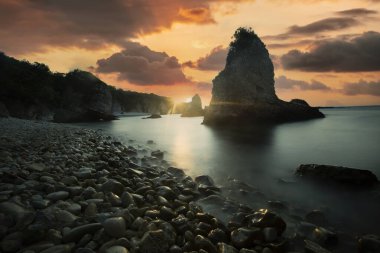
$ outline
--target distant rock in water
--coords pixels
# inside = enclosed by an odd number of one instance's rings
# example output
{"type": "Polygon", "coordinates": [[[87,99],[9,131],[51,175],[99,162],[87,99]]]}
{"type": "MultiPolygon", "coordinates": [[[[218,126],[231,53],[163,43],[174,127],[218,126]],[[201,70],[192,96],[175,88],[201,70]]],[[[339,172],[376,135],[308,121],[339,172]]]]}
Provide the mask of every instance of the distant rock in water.
{"type": "Polygon", "coordinates": [[[349,186],[364,188],[369,188],[374,186],[378,184],[379,182],[376,176],[370,171],[337,166],[325,165],[308,164],[304,164],[299,166],[296,171],[296,175],[303,178],[320,181],[324,183],[332,182],[344,185],[349,186]]]}
{"type": "Polygon", "coordinates": [[[163,117],[159,114],[153,114],[149,116],[142,119],[156,119],[161,118],[163,117]]]}
{"type": "Polygon", "coordinates": [[[181,114],[181,117],[195,117],[202,116],[204,115],[204,111],[202,107],[202,104],[200,96],[197,94],[193,96],[191,102],[178,104],[175,109],[174,113],[181,114]]]}
{"type": "Polygon", "coordinates": [[[278,123],[282,122],[304,120],[316,118],[322,118],[325,116],[316,108],[311,107],[304,101],[299,99],[295,99],[290,102],[279,100],[275,93],[274,68],[267,49],[264,44],[260,39],[251,29],[239,28],[234,35],[234,40],[231,42],[225,68],[216,76],[213,82],[212,98],[210,104],[205,111],[204,124],[211,125],[218,125],[248,123],[263,122],[267,122],[278,123]]]}

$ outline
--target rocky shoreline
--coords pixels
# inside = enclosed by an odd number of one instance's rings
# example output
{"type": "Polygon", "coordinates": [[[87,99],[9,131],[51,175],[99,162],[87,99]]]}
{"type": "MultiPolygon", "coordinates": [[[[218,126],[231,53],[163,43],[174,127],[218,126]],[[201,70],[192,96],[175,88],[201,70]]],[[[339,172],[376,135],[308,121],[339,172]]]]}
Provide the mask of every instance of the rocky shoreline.
{"type": "MultiPolygon", "coordinates": [[[[0,252],[64,252],[90,253],[95,252],[120,253],[127,252],[137,253],[192,252],[229,253],[334,252],[349,252],[343,247],[338,249],[336,245],[340,244],[352,246],[355,252],[380,252],[380,239],[376,236],[370,235],[359,238],[345,237],[343,243],[341,235],[331,231],[325,223],[323,214],[317,211],[309,213],[303,222],[296,229],[272,210],[264,209],[254,210],[247,206],[226,199],[210,177],[201,175],[193,180],[180,169],[170,166],[162,157],[160,152],[150,153],[137,147],[123,145],[117,140],[98,131],[45,122],[36,122],[8,118],[0,120],[0,252]],[[212,205],[230,209],[232,215],[225,220],[217,218],[206,211],[212,205]],[[283,233],[287,230],[296,231],[291,233],[283,233]]],[[[280,202],[271,202],[270,206],[277,211],[287,207],[280,202]]],[[[251,190],[249,186],[239,182],[231,181],[239,185],[240,193],[251,190]]]]}

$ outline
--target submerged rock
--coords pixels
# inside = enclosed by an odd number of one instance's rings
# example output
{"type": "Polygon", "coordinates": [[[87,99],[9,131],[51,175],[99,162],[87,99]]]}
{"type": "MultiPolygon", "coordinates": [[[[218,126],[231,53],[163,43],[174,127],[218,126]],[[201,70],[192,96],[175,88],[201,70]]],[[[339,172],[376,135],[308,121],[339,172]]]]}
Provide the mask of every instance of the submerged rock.
{"type": "Polygon", "coordinates": [[[324,182],[328,181],[329,182],[337,183],[349,186],[360,187],[362,188],[371,187],[379,183],[377,177],[370,171],[337,166],[325,165],[309,164],[305,164],[299,166],[295,172],[297,176],[304,178],[322,181],[324,182]]]}
{"type": "Polygon", "coordinates": [[[152,114],[149,116],[142,119],[156,119],[161,118],[163,117],[159,114],[152,114]]]}
{"type": "Polygon", "coordinates": [[[380,237],[375,235],[363,235],[365,236],[361,236],[358,240],[358,247],[359,253],[363,253],[380,252],[380,237]]]}
{"type": "Polygon", "coordinates": [[[298,102],[302,100],[294,100],[291,102],[286,102],[279,99],[275,94],[274,69],[269,53],[264,44],[256,34],[251,29],[239,28],[234,35],[234,41],[231,41],[225,68],[217,75],[213,81],[212,99],[209,107],[206,108],[205,113],[204,124],[211,125],[237,125],[243,123],[253,123],[268,122],[273,123],[302,120],[325,117],[317,108],[310,107],[306,102],[298,102]]]}
{"type": "Polygon", "coordinates": [[[308,240],[305,240],[305,252],[312,253],[331,253],[330,251],[322,247],[318,244],[308,240]]]}

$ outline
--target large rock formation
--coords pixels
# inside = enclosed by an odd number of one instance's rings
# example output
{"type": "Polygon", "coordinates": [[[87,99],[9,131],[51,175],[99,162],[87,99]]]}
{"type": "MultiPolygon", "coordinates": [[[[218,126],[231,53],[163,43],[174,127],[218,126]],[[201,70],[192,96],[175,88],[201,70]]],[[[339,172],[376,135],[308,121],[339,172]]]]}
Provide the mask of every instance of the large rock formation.
{"type": "Polygon", "coordinates": [[[205,113],[204,124],[213,125],[261,122],[270,122],[274,123],[281,122],[302,120],[325,117],[317,108],[310,107],[305,101],[298,99],[287,102],[278,99],[275,93],[274,83],[274,68],[267,49],[264,44],[260,39],[251,29],[239,28],[234,35],[234,40],[231,42],[225,68],[217,75],[213,81],[212,99],[209,107],[206,108],[205,113]]]}
{"type": "Polygon", "coordinates": [[[174,113],[179,114],[181,114],[181,117],[197,117],[202,116],[204,115],[204,111],[202,107],[202,102],[200,96],[197,94],[193,96],[191,102],[183,103],[176,105],[174,113]]]}

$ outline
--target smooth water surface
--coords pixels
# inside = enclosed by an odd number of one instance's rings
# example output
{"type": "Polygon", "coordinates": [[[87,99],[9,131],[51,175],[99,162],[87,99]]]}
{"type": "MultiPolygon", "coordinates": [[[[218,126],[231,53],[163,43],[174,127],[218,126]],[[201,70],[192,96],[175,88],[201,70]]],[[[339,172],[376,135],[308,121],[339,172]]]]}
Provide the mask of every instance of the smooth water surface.
{"type": "MultiPolygon", "coordinates": [[[[203,117],[189,118],[182,118],[178,115],[172,115],[164,116],[160,119],[142,119],[142,117],[124,117],[116,121],[100,123],[80,124],[84,126],[102,130],[121,139],[125,144],[129,144],[133,139],[135,144],[139,144],[152,150],[160,149],[165,151],[165,159],[185,170],[188,175],[195,176],[206,174],[211,176],[221,185],[230,177],[239,179],[257,187],[270,198],[303,203],[308,208],[326,207],[344,210],[345,214],[350,217],[363,211],[363,205],[367,205],[369,200],[363,200],[363,196],[354,196],[350,193],[338,197],[326,191],[322,187],[315,189],[304,185],[290,190],[278,184],[278,179],[295,180],[293,175],[294,171],[300,164],[311,163],[336,165],[371,170],[380,178],[380,107],[356,107],[352,108],[322,109],[327,118],[302,122],[283,124],[275,126],[258,126],[247,129],[231,129],[227,130],[211,128],[202,124],[203,117]],[[145,143],[149,140],[153,140],[156,144],[152,146],[145,143]]],[[[380,213],[380,210],[366,210],[370,212],[380,213]]],[[[364,207],[370,209],[373,207],[364,207]]]]}

